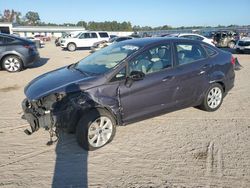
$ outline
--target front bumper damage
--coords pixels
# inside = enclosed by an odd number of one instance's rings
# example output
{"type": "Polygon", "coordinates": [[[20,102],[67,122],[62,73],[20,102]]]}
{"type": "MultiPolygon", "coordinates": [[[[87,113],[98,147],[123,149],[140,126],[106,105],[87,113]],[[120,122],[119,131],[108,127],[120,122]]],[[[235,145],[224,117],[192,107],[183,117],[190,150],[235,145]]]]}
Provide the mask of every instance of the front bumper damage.
{"type": "MultiPolygon", "coordinates": [[[[29,135],[35,132],[41,128],[44,128],[49,131],[50,135],[50,140],[48,143],[52,144],[52,137],[56,136],[58,140],[58,130],[61,129],[66,130],[69,132],[73,132],[79,120],[86,111],[92,108],[105,107],[109,108],[110,112],[117,118],[118,124],[120,124],[120,110],[121,110],[118,98],[120,97],[106,98],[100,97],[100,91],[93,92],[98,96],[93,95],[83,92],[78,92],[74,94],[52,94],[48,96],[38,100],[32,100],[24,99],[22,103],[23,113],[24,113],[22,117],[23,119],[27,120],[30,125],[30,130],[26,129],[24,132],[29,135]]],[[[119,94],[119,92],[116,93],[119,94]]]]}

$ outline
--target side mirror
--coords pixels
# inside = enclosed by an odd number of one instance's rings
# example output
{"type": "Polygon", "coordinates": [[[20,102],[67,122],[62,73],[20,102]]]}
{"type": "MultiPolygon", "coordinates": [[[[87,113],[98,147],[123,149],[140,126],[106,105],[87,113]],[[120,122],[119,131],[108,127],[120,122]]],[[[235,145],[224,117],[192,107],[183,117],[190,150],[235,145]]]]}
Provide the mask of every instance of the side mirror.
{"type": "Polygon", "coordinates": [[[139,71],[132,71],[129,76],[129,78],[133,80],[133,81],[137,81],[142,80],[144,79],[145,75],[143,72],[139,71]]]}
{"type": "Polygon", "coordinates": [[[130,77],[127,77],[125,84],[128,88],[132,86],[133,82],[136,81],[143,80],[145,76],[145,75],[143,72],[139,71],[132,71],[129,76],[130,77]]]}

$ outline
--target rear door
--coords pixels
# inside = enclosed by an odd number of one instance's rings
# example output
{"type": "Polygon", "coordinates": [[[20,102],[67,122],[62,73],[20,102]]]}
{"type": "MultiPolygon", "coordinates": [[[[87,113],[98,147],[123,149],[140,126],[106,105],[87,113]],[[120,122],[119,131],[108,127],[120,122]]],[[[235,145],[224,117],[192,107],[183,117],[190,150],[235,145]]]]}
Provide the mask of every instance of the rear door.
{"type": "Polygon", "coordinates": [[[207,73],[211,69],[212,65],[209,61],[206,54],[204,50],[199,43],[185,42],[180,42],[176,43],[175,42],[176,66],[174,70],[175,74],[175,81],[178,86],[178,90],[174,96],[177,106],[193,106],[197,101],[201,99],[202,94],[207,87],[209,83],[209,79],[207,73]]]}

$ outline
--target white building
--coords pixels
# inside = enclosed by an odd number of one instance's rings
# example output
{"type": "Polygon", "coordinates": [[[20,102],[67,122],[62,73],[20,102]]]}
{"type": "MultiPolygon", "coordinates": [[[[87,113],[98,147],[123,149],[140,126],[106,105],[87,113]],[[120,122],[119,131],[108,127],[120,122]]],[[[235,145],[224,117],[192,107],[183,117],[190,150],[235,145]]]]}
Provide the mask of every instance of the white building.
{"type": "Polygon", "coordinates": [[[13,25],[10,23],[2,23],[4,22],[0,23],[0,32],[4,33],[11,34],[15,33],[20,35],[22,37],[28,37],[33,36],[37,34],[40,34],[45,36],[56,37],[60,37],[63,32],[83,31],[86,29],[82,27],[58,26],[19,26],[13,25]]]}
{"type": "MultiPolygon", "coordinates": [[[[0,32],[9,34],[13,34],[14,33],[19,35],[22,37],[30,37],[35,35],[40,34],[45,36],[54,37],[56,38],[61,36],[63,32],[67,32],[80,31],[84,31],[85,29],[84,27],[80,27],[62,26],[20,26],[14,25],[11,23],[6,23],[0,22],[0,32]]],[[[134,32],[118,32],[112,31],[114,32],[107,32],[111,35],[124,36],[130,35],[134,32]]]]}

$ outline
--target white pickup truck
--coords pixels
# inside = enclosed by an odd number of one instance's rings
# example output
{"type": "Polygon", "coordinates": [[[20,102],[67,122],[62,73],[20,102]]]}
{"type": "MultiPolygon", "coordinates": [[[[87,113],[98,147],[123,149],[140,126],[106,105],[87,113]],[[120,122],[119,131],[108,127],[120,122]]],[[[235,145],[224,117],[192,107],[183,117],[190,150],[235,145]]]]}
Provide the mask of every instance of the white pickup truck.
{"type": "Polygon", "coordinates": [[[62,40],[61,41],[61,47],[69,50],[70,51],[74,51],[78,48],[83,47],[89,47],[93,46],[94,43],[101,41],[108,41],[109,39],[109,34],[106,32],[105,32],[86,31],[79,33],[78,35],[72,38],[66,38],[62,40]]]}

